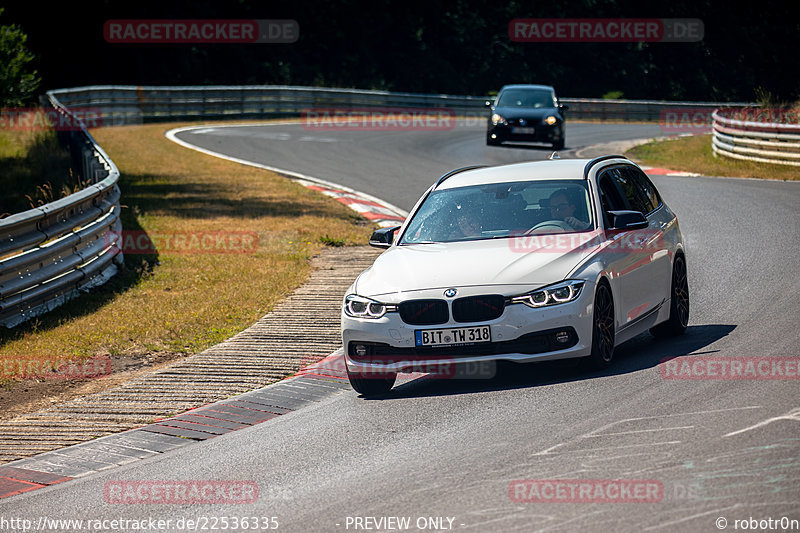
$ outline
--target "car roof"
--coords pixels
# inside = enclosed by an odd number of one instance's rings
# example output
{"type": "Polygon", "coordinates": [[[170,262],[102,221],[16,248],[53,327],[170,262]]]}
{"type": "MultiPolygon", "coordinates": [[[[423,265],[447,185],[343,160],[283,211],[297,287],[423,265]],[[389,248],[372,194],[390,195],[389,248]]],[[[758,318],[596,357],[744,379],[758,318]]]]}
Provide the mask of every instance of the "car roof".
{"type": "MultiPolygon", "coordinates": [[[[555,159],[507,164],[495,166],[474,168],[454,173],[440,183],[435,189],[439,190],[485,184],[514,182],[556,180],[568,180],[583,181],[587,164],[596,160],[590,159],[555,159]]],[[[610,162],[632,164],[629,160],[621,158],[607,158],[610,162]]]]}
{"type": "Polygon", "coordinates": [[[555,90],[552,86],[533,84],[513,84],[511,85],[506,85],[501,88],[501,91],[508,89],[541,89],[553,91],[555,90]]]}

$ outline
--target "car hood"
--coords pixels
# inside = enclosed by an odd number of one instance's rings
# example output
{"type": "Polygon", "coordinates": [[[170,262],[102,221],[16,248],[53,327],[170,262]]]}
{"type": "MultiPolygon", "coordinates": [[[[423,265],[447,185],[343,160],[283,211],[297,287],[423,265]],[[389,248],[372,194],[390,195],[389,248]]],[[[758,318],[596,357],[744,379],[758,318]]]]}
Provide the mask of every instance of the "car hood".
{"type": "Polygon", "coordinates": [[[403,298],[397,293],[435,289],[498,286],[496,291],[510,294],[519,291],[523,291],[563,280],[589,254],[593,252],[593,247],[581,246],[578,238],[565,239],[569,244],[559,244],[557,252],[553,252],[552,247],[540,246],[548,244],[539,235],[539,240],[533,241],[528,238],[507,238],[451,243],[439,243],[393,246],[376,259],[372,267],[363,272],[356,282],[355,289],[361,296],[374,297],[396,293],[396,298],[382,298],[388,303],[403,298]]]}
{"type": "Polygon", "coordinates": [[[560,116],[557,108],[534,108],[506,107],[495,107],[494,112],[506,118],[516,118],[535,119],[542,120],[548,116],[553,115],[560,116]]]}

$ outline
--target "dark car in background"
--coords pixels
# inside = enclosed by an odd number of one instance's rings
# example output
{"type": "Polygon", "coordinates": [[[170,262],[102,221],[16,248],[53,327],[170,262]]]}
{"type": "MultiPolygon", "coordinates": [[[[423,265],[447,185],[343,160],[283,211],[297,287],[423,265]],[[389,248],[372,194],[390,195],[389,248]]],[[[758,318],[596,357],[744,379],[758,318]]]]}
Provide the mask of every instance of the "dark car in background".
{"type": "Polygon", "coordinates": [[[553,87],[542,85],[507,85],[502,87],[495,100],[485,102],[490,111],[486,139],[487,145],[495,146],[507,141],[539,142],[551,144],[554,149],[561,150],[565,146],[564,111],[569,107],[560,104],[553,87]]]}

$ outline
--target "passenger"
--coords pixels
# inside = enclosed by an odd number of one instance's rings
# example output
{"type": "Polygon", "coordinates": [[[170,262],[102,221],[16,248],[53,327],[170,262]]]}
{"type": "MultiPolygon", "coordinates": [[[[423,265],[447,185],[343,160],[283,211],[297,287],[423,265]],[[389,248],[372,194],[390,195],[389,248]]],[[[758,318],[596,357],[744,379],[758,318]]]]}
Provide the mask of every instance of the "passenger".
{"type": "Polygon", "coordinates": [[[581,221],[574,216],[576,209],[575,203],[571,200],[569,193],[566,189],[559,189],[550,196],[549,204],[551,213],[552,220],[559,220],[563,221],[572,228],[580,231],[588,229],[591,225],[587,222],[581,221]]]}

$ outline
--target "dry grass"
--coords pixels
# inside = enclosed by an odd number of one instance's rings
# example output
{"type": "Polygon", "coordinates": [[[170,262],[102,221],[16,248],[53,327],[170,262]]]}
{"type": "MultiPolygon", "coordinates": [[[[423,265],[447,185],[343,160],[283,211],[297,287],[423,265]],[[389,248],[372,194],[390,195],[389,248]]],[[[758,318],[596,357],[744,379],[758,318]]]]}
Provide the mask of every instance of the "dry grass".
{"type": "Polygon", "coordinates": [[[69,152],[60,146],[54,132],[50,131],[0,129],[0,207],[0,218],[44,204],[72,193],[83,187],[73,177],[69,170],[70,163],[69,152]]]}
{"type": "Polygon", "coordinates": [[[745,177],[784,180],[800,180],[800,168],[787,165],[777,165],[738,160],[721,157],[715,157],[711,148],[711,135],[701,135],[681,138],[675,140],[657,141],[635,147],[625,154],[642,163],[648,165],[698,173],[707,176],[745,177]]]}
{"type": "Polygon", "coordinates": [[[256,232],[259,246],[254,253],[207,253],[179,254],[162,251],[157,255],[126,254],[124,270],[105,286],[27,324],[13,330],[0,332],[0,362],[35,356],[84,358],[98,354],[152,361],[172,355],[191,354],[207,348],[250,326],[309,276],[310,257],[331,241],[347,245],[366,243],[373,226],[341,204],[275,174],[201,154],[168,141],[162,134],[178,124],[102,128],[92,133],[120,168],[124,229],[145,232],[152,237],[193,232],[256,232]]]}

